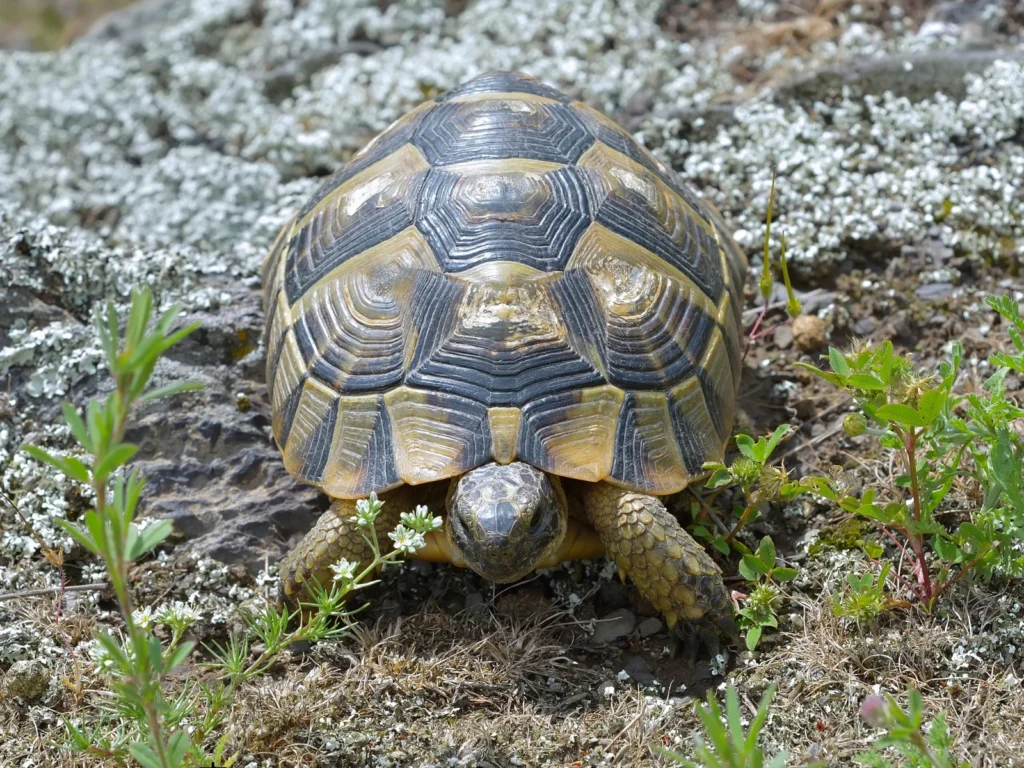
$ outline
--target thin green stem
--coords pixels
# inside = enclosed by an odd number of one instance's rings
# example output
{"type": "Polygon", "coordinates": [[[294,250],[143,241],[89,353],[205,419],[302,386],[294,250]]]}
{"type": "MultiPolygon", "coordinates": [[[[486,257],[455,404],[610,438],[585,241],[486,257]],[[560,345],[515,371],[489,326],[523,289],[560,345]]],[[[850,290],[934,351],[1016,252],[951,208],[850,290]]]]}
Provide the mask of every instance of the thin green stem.
{"type": "MultiPolygon", "coordinates": [[[[908,467],[911,483],[912,503],[912,512],[915,522],[921,523],[922,517],[922,510],[920,486],[917,469],[916,455],[917,441],[919,434],[916,429],[912,428],[907,432],[897,432],[903,442],[908,463],[908,467]]],[[[918,578],[929,612],[931,603],[934,597],[932,584],[921,536],[918,532],[908,531],[908,538],[918,563],[918,578]]]]}
{"type": "Polygon", "coordinates": [[[733,528],[729,533],[724,540],[727,544],[731,543],[734,538],[747,522],[750,516],[756,508],[756,503],[748,501],[748,505],[744,510],[739,519],[733,528]]]}

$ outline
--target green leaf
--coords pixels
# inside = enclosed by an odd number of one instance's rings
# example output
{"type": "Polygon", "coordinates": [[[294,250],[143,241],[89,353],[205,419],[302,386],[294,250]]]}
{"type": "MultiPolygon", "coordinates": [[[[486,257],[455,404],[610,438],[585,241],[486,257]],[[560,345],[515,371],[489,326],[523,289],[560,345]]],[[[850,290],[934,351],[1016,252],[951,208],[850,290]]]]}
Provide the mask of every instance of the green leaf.
{"type": "Polygon", "coordinates": [[[107,533],[107,529],[103,521],[95,510],[88,510],[84,516],[85,526],[100,552],[107,553],[110,548],[107,533]]]}
{"type": "Polygon", "coordinates": [[[159,520],[140,532],[134,524],[131,529],[134,533],[128,556],[128,560],[136,560],[153,549],[166,539],[172,532],[172,524],[167,520],[159,520]]]}
{"type": "Polygon", "coordinates": [[[766,536],[760,541],[757,552],[757,557],[769,571],[774,567],[776,560],[776,550],[773,542],[770,537],[766,536]]]}
{"type": "Polygon", "coordinates": [[[845,357],[841,354],[839,350],[833,347],[829,347],[828,354],[828,359],[830,366],[834,372],[844,377],[849,376],[852,371],[845,357]]]}
{"type": "Polygon", "coordinates": [[[776,428],[767,443],[767,448],[763,459],[764,463],[768,460],[781,440],[788,434],[791,428],[789,424],[782,424],[776,428]]]}
{"type": "Polygon", "coordinates": [[[756,454],[754,448],[754,440],[748,435],[744,434],[736,435],[735,440],[737,447],[742,454],[755,461],[757,461],[756,454]]]}
{"type": "Polygon", "coordinates": [[[902,425],[916,427],[928,426],[928,422],[913,408],[904,404],[894,403],[882,406],[875,411],[875,417],[882,420],[895,422],[902,425]]]}
{"type": "Polygon", "coordinates": [[[76,524],[66,520],[57,518],[53,521],[65,531],[77,542],[85,549],[94,555],[99,556],[100,551],[97,545],[86,531],[76,524]]]}
{"type": "Polygon", "coordinates": [[[121,443],[110,450],[100,461],[96,467],[94,473],[97,478],[106,478],[117,468],[124,465],[134,456],[138,449],[136,445],[125,443],[121,443]]]}
{"type": "Polygon", "coordinates": [[[846,382],[848,386],[870,391],[880,391],[885,389],[885,383],[872,374],[854,374],[847,377],[846,382]]]}
{"type": "Polygon", "coordinates": [[[66,401],[62,403],[62,409],[66,420],[73,434],[78,441],[87,451],[92,452],[92,443],[87,429],[83,420],[73,405],[66,401]]]}
{"type": "Polygon", "coordinates": [[[794,580],[799,573],[797,569],[786,567],[777,567],[772,570],[772,577],[779,582],[788,582],[794,580]]]}
{"type": "Polygon", "coordinates": [[[173,671],[185,661],[191,654],[195,647],[195,643],[191,641],[185,641],[178,646],[164,659],[164,667],[165,673],[169,673],[173,671]]]}
{"type": "Polygon", "coordinates": [[[148,746],[140,742],[137,742],[129,746],[129,751],[133,758],[144,768],[164,768],[155,752],[148,746]]]}
{"type": "Polygon", "coordinates": [[[55,456],[35,445],[27,444],[21,447],[23,451],[39,461],[48,464],[69,477],[83,483],[87,483],[91,480],[88,470],[81,461],[73,457],[63,457],[55,456]]]}
{"type": "Polygon", "coordinates": [[[722,536],[717,536],[712,543],[713,547],[722,554],[728,556],[730,553],[730,549],[729,545],[722,536]]]}
{"type": "Polygon", "coordinates": [[[152,306],[152,295],[147,285],[140,289],[133,289],[131,297],[131,304],[126,328],[125,345],[126,350],[134,350],[142,340],[147,327],[152,306]]]}
{"type": "Polygon", "coordinates": [[[756,581],[759,576],[767,575],[771,569],[760,558],[754,555],[744,555],[739,565],[739,571],[748,581],[756,581]]]}
{"type": "Polygon", "coordinates": [[[701,538],[706,539],[711,537],[711,533],[705,526],[701,525],[696,525],[691,529],[692,533],[701,538]]]}
{"type": "Polygon", "coordinates": [[[948,396],[947,392],[939,389],[926,392],[920,399],[918,406],[918,412],[927,425],[931,425],[937,418],[940,414],[948,396]]]}
{"type": "Polygon", "coordinates": [[[723,468],[724,469],[716,469],[711,476],[706,482],[706,487],[712,489],[726,485],[732,484],[732,475],[728,470],[723,468]]]}
{"type": "Polygon", "coordinates": [[[794,362],[792,366],[806,371],[819,377],[838,387],[843,386],[844,378],[837,374],[824,371],[813,365],[805,362],[794,362]]]}
{"type": "Polygon", "coordinates": [[[193,381],[187,381],[185,382],[177,382],[158,387],[143,394],[139,398],[139,402],[147,402],[178,394],[183,392],[201,390],[204,386],[203,382],[193,381]]]}
{"type": "Polygon", "coordinates": [[[190,747],[190,740],[188,734],[183,731],[178,731],[172,735],[168,741],[168,761],[171,768],[178,768],[183,765],[185,756],[190,747]]]}
{"type": "Polygon", "coordinates": [[[933,550],[937,554],[939,558],[946,562],[955,563],[961,560],[959,548],[952,542],[940,536],[936,536],[931,542],[933,550]]]}
{"type": "Polygon", "coordinates": [[[746,645],[749,651],[755,650],[757,646],[762,633],[762,628],[758,626],[755,626],[748,629],[745,638],[746,645]]]}

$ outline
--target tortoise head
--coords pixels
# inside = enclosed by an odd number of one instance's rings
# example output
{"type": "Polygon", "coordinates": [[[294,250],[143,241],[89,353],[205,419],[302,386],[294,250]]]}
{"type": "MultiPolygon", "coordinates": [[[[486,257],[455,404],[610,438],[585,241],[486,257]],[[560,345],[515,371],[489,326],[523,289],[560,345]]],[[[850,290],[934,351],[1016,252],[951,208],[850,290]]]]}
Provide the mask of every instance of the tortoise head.
{"type": "Polygon", "coordinates": [[[454,482],[449,493],[446,533],[454,549],[475,572],[492,581],[502,583],[518,580],[554,554],[566,533],[568,517],[565,495],[558,480],[527,464],[515,462],[507,465],[488,464],[473,470],[454,482]]]}

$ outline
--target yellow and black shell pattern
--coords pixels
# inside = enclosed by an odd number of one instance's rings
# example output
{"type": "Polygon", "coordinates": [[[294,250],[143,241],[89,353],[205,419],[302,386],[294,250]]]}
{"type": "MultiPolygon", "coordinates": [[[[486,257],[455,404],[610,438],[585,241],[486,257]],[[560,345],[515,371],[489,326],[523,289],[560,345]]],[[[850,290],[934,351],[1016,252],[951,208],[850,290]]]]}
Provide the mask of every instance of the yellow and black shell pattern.
{"type": "Polygon", "coordinates": [[[333,497],[348,498],[456,476],[484,463],[522,461],[558,476],[609,483],[658,495],[680,491],[708,460],[720,460],[731,427],[741,364],[740,318],[745,257],[724,230],[720,218],[623,129],[601,113],[525,75],[490,72],[412,110],[384,131],[323,185],[283,229],[264,263],[267,372],[273,431],[288,471],[333,497]]]}

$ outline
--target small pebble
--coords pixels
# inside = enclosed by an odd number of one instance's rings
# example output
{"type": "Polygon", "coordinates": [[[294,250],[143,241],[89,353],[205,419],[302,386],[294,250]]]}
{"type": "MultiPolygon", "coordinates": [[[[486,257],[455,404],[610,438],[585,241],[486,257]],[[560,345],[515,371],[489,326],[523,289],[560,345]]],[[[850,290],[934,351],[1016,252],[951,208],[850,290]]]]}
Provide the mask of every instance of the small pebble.
{"type": "Polygon", "coordinates": [[[826,342],[826,326],[823,320],[814,315],[802,315],[795,319],[792,325],[793,337],[797,347],[804,352],[812,352],[822,349],[826,342]]]}
{"type": "Polygon", "coordinates": [[[632,656],[626,663],[623,670],[635,683],[641,686],[645,686],[657,680],[650,666],[642,656],[632,656]]]}
{"type": "Polygon", "coordinates": [[[597,622],[591,640],[597,644],[606,644],[627,636],[633,631],[636,625],[636,616],[630,611],[624,608],[613,611],[597,622]]]}
{"type": "Polygon", "coordinates": [[[660,632],[664,626],[661,620],[655,617],[650,617],[640,622],[637,629],[641,638],[645,638],[660,632]]]}
{"type": "Polygon", "coordinates": [[[790,347],[794,338],[794,332],[792,326],[788,324],[777,326],[773,333],[773,341],[776,347],[780,349],[786,349],[790,347]]]}

